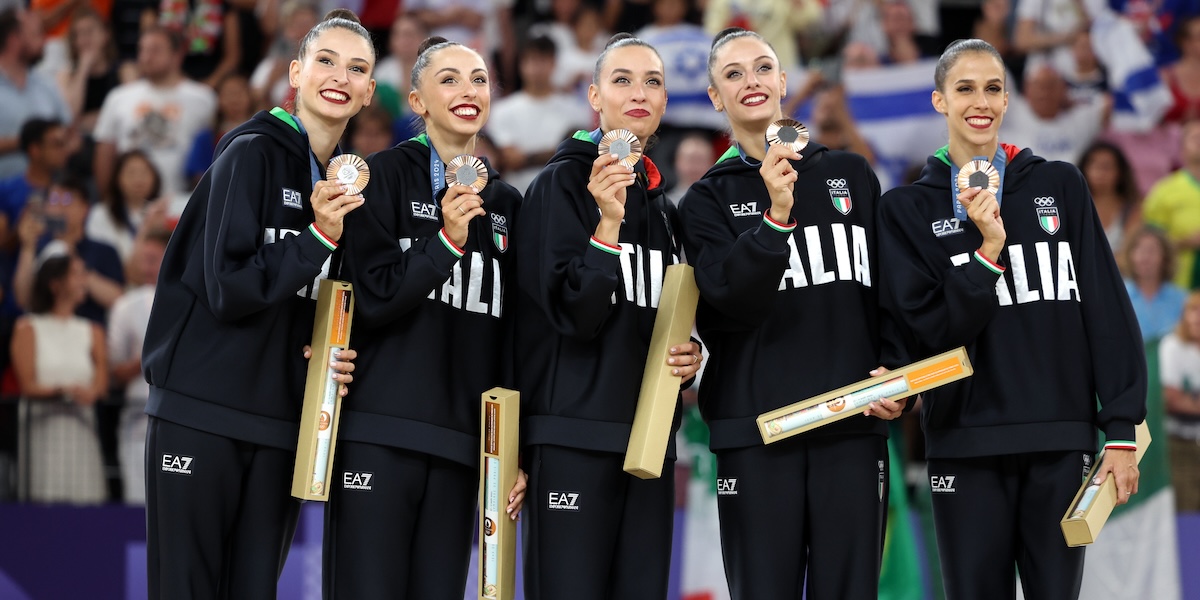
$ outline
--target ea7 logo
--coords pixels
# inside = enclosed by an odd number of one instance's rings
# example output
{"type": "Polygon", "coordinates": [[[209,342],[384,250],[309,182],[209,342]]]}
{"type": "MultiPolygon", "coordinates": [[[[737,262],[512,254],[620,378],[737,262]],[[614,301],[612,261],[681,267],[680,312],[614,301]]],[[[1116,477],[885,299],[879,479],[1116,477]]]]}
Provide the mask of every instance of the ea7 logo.
{"type": "Polygon", "coordinates": [[[737,496],[737,478],[719,478],[716,480],[717,494],[719,496],[737,496]]]}
{"type": "Polygon", "coordinates": [[[163,453],[161,461],[161,468],[162,472],[186,475],[192,475],[192,471],[190,467],[194,459],[193,457],[180,455],[169,454],[163,453]]]}
{"type": "Polygon", "coordinates": [[[758,216],[759,212],[757,208],[757,202],[750,202],[748,203],[740,203],[730,204],[729,207],[734,217],[758,216]]]}
{"type": "Polygon", "coordinates": [[[580,511],[578,503],[580,494],[575,492],[563,492],[549,491],[547,501],[547,508],[551,510],[580,511]]]}
{"type": "Polygon", "coordinates": [[[417,202],[413,201],[411,204],[412,217],[432,221],[438,221],[437,213],[438,207],[433,204],[429,204],[422,202],[417,202]]]}
{"type": "Polygon", "coordinates": [[[282,188],[282,203],[284,207],[303,210],[303,203],[301,194],[295,190],[287,188],[282,188]]]}
{"type": "Polygon", "coordinates": [[[373,477],[373,473],[367,472],[353,472],[347,471],[343,473],[343,489],[347,490],[370,491],[373,489],[372,483],[373,477]]]}
{"type": "Polygon", "coordinates": [[[955,486],[956,475],[933,475],[930,477],[931,485],[931,489],[933,493],[953,493],[956,491],[955,486]]]}
{"type": "Polygon", "coordinates": [[[964,231],[961,227],[961,221],[957,218],[951,218],[947,219],[937,220],[931,223],[932,232],[938,238],[961,233],[964,231]]]}

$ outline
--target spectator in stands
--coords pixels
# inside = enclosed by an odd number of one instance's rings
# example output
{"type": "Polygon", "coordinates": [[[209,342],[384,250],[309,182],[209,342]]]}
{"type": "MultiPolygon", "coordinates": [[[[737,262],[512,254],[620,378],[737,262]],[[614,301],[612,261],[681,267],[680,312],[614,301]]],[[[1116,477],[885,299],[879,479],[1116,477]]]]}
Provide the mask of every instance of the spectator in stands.
{"type": "Polygon", "coordinates": [[[1165,122],[1181,122],[1200,119],[1200,15],[1193,15],[1179,21],[1175,33],[1174,39],[1180,51],[1180,57],[1178,61],[1162,69],[1162,78],[1167,82],[1173,97],[1173,104],[1164,117],[1165,122]]]}
{"type": "Polygon", "coordinates": [[[842,85],[826,85],[819,89],[814,97],[811,122],[814,128],[813,138],[832,150],[843,150],[863,156],[869,163],[874,164],[875,160],[874,152],[868,143],[860,134],[847,104],[845,89],[842,85]]]}
{"type": "MultiPolygon", "coordinates": [[[[1059,73],[1069,73],[1074,67],[1074,58],[1071,48],[1078,35],[1087,29],[1087,18],[1084,14],[1079,0],[1017,0],[1016,5],[1016,25],[1012,41],[1018,51],[1028,55],[1026,76],[1034,69],[1049,64],[1059,73]]],[[[1030,81],[1025,81],[1026,86],[1034,83],[1030,81]]],[[[1040,156],[1045,154],[1035,148],[1040,156]]]]}
{"type": "Polygon", "coordinates": [[[107,94],[121,83],[115,45],[108,25],[100,14],[90,9],[80,9],[75,12],[68,34],[68,62],[65,69],[60,72],[58,82],[61,92],[71,111],[76,126],[85,133],[90,133],[93,129],[101,107],[107,94]]]}
{"type": "Polygon", "coordinates": [[[1134,24],[1139,35],[1154,57],[1156,64],[1160,66],[1167,65],[1179,59],[1180,55],[1179,40],[1175,36],[1178,26],[1189,17],[1200,15],[1200,0],[1108,0],[1107,5],[1134,24]]]}
{"type": "Polygon", "coordinates": [[[16,267],[18,246],[17,225],[21,215],[31,198],[38,204],[44,197],[53,178],[67,162],[67,129],[59,122],[40,119],[32,119],[23,125],[20,136],[22,152],[28,157],[28,165],[25,172],[0,181],[0,286],[0,370],[9,364],[8,353],[14,322],[22,313],[13,293],[13,278],[16,267]]]}
{"type": "Polygon", "coordinates": [[[539,36],[527,41],[522,49],[518,63],[523,86],[519,91],[495,102],[486,130],[501,151],[500,169],[504,180],[522,193],[554,153],[559,143],[573,131],[591,126],[592,114],[588,106],[574,96],[556,92],[551,82],[556,62],[556,47],[549,37],[539,36]]]}
{"type": "Polygon", "coordinates": [[[20,174],[26,168],[26,160],[19,147],[18,134],[23,123],[32,118],[55,119],[63,123],[71,122],[71,114],[55,83],[32,70],[31,65],[40,57],[42,40],[40,23],[32,13],[19,9],[8,9],[0,12],[0,108],[0,171],[0,179],[20,174]]]}
{"type": "MultiPolygon", "coordinates": [[[[551,20],[546,22],[537,23],[529,29],[527,39],[543,35],[548,37],[553,41],[558,52],[558,62],[563,62],[564,54],[568,49],[576,46],[575,28],[573,24],[581,8],[587,4],[589,0],[550,0],[551,20]]],[[[586,41],[583,46],[589,49],[589,53],[602,49],[607,42],[607,36],[598,31],[591,40],[586,41]]],[[[557,75],[554,80],[557,87],[562,85],[557,75]]],[[[559,70],[563,67],[558,65],[559,70]]]]}
{"type": "MultiPolygon", "coordinates": [[[[821,2],[810,0],[707,0],[704,11],[704,28],[711,36],[728,27],[740,27],[757,32],[765,38],[776,51],[780,62],[780,68],[788,73],[798,74],[802,72],[800,52],[797,43],[797,34],[822,17],[821,2]]],[[[852,2],[843,2],[839,4],[848,5],[852,2]]]]}
{"type": "Polygon", "coordinates": [[[194,187],[212,164],[215,148],[225,133],[250,119],[256,111],[251,88],[247,79],[241,74],[231,73],[219,82],[216,89],[217,97],[217,110],[210,127],[200,130],[193,139],[185,167],[190,186],[194,187]]]}
{"type": "Polygon", "coordinates": [[[213,88],[226,75],[237,71],[241,60],[241,23],[236,9],[227,0],[160,0],[158,18],[158,24],[183,37],[185,53],[182,69],[186,76],[213,88]]]}
{"type": "Polygon", "coordinates": [[[603,49],[607,36],[603,28],[602,16],[598,8],[590,4],[584,3],[579,6],[570,20],[570,35],[566,42],[561,45],[555,38],[556,50],[555,70],[552,77],[554,87],[560,91],[583,97],[583,91],[591,81],[594,64],[603,49]]]}
{"type": "Polygon", "coordinates": [[[1077,35],[1071,47],[1072,56],[1075,62],[1073,70],[1062,73],[1068,87],[1068,98],[1075,103],[1089,102],[1095,99],[1102,98],[1109,90],[1106,72],[1095,53],[1092,46],[1092,36],[1086,30],[1077,35]]]}
{"type": "Polygon", "coordinates": [[[701,27],[685,20],[693,4],[692,0],[653,0],[654,21],[635,35],[656,48],[662,56],[671,91],[671,110],[664,114],[662,123],[665,129],[686,130],[701,128],[717,131],[723,130],[726,126],[724,117],[713,109],[707,93],[708,83],[706,68],[708,52],[712,37],[701,27]]]}
{"type": "Polygon", "coordinates": [[[161,178],[148,156],[140,150],[131,150],[120,155],[114,166],[114,174],[109,180],[108,188],[103,191],[101,203],[89,210],[85,231],[87,238],[110,245],[116,250],[123,266],[128,263],[133,253],[135,239],[143,223],[146,213],[155,206],[164,206],[161,200],[161,178]]]}
{"type": "Polygon", "coordinates": [[[284,106],[292,98],[293,92],[289,82],[288,69],[291,61],[297,56],[301,39],[320,19],[319,10],[314,0],[290,0],[282,4],[280,11],[282,26],[266,55],[258,65],[252,74],[250,80],[257,108],[265,108],[275,106],[284,106]]]}
{"type": "Polygon", "coordinates": [[[152,27],[144,32],[139,43],[138,63],[143,78],[117,87],[105,100],[94,133],[97,143],[94,172],[98,189],[107,189],[117,154],[137,148],[148,154],[162,176],[164,195],[186,198],[184,163],[196,133],[212,122],[216,107],[216,99],[213,90],[184,76],[181,67],[184,56],[183,39],[166,28],[152,27]]]}
{"type": "Polygon", "coordinates": [[[85,223],[89,209],[83,184],[79,180],[65,179],[51,184],[45,201],[38,205],[31,205],[24,212],[18,225],[20,247],[13,282],[13,293],[18,305],[29,309],[33,301],[34,276],[38,263],[53,254],[68,252],[80,258],[86,266],[86,295],[76,314],[101,324],[105,323],[108,310],[123,291],[125,281],[123,268],[117,251],[109,245],[89,239],[85,234],[85,223]]]}
{"type": "Polygon", "coordinates": [[[674,186],[667,192],[667,196],[673,203],[678,204],[692,184],[702,178],[709,168],[713,166],[715,159],[711,138],[702,133],[692,132],[683,137],[676,147],[674,158],[674,186]]]}
{"type": "Polygon", "coordinates": [[[980,5],[980,14],[974,23],[972,37],[986,41],[998,50],[1005,59],[1006,67],[1011,68],[1009,61],[1016,53],[1011,40],[1009,21],[1011,3],[1007,0],[983,0],[980,5]]]}
{"type": "Polygon", "coordinates": [[[1187,298],[1182,318],[1175,330],[1163,339],[1159,348],[1160,381],[1162,385],[1167,415],[1165,424],[1168,435],[1169,458],[1177,512],[1200,512],[1200,291],[1193,291],[1187,298]]]}
{"type": "Polygon", "coordinates": [[[887,42],[887,50],[880,59],[883,64],[910,64],[926,58],[939,56],[941,49],[936,37],[925,35],[919,35],[916,30],[912,9],[906,0],[885,0],[881,7],[881,27],[887,42]]]}
{"type": "Polygon", "coordinates": [[[1120,252],[1126,235],[1141,226],[1141,198],[1135,175],[1130,164],[1123,151],[1114,144],[1104,141],[1097,141],[1088,146],[1078,160],[1077,165],[1085,177],[1097,212],[1104,227],[1109,244],[1114,253],[1120,252]]]}
{"type": "Polygon", "coordinates": [[[1157,183],[1146,196],[1143,212],[1145,221],[1164,230],[1179,252],[1179,260],[1175,281],[1184,291],[1200,287],[1200,278],[1197,273],[1200,268],[1200,261],[1196,260],[1197,249],[1200,249],[1200,185],[1196,185],[1200,178],[1200,119],[1186,122],[1183,128],[1181,143],[1181,156],[1183,167],[1157,183]]]}
{"type": "Polygon", "coordinates": [[[383,108],[374,105],[366,106],[349,121],[345,137],[348,142],[345,147],[351,152],[365,158],[372,154],[392,147],[398,140],[393,139],[392,118],[383,108]]]}
{"type": "Polygon", "coordinates": [[[488,41],[484,34],[485,19],[493,16],[494,11],[492,0],[404,0],[403,9],[410,12],[423,23],[433,36],[438,36],[461,43],[480,52],[485,56],[490,56],[488,41]]]}
{"type": "Polygon", "coordinates": [[[1144,340],[1159,339],[1174,329],[1182,313],[1186,294],[1171,281],[1175,271],[1175,252],[1164,232],[1157,228],[1148,225],[1133,232],[1119,257],[1119,262],[1125,276],[1125,282],[1144,340]]]}
{"type": "Polygon", "coordinates": [[[124,502],[131,504],[145,504],[144,451],[147,421],[145,410],[150,388],[142,376],[141,352],[154,295],[158,272],[171,233],[163,229],[156,229],[141,236],[137,243],[131,268],[137,272],[130,274],[144,283],[124,293],[113,306],[107,340],[109,367],[113,384],[124,388],[124,401],[118,431],[119,460],[124,492],[124,502]]]}
{"type": "Polygon", "coordinates": [[[377,85],[373,104],[380,106],[389,112],[394,120],[411,117],[408,106],[408,98],[411,70],[417,56],[417,51],[422,40],[428,37],[428,30],[422,21],[407,12],[397,15],[392,27],[389,42],[389,51],[387,57],[381,60],[375,72],[377,85]]]}
{"type": "Polygon", "coordinates": [[[1031,70],[1026,78],[1024,96],[1012,94],[1003,124],[1002,136],[1006,143],[1034,149],[1044,159],[1073,162],[1104,128],[1111,112],[1111,100],[1108,96],[1086,103],[1070,104],[1067,84],[1060,72],[1047,63],[1031,70]]]}
{"type": "Polygon", "coordinates": [[[28,314],[17,321],[11,346],[14,371],[29,413],[25,426],[28,454],[21,459],[29,468],[27,499],[37,502],[99,503],[107,499],[106,486],[93,406],[107,390],[106,350],[103,329],[97,324],[75,315],[86,296],[87,270],[82,260],[72,255],[63,254],[47,258],[37,269],[28,314]]]}

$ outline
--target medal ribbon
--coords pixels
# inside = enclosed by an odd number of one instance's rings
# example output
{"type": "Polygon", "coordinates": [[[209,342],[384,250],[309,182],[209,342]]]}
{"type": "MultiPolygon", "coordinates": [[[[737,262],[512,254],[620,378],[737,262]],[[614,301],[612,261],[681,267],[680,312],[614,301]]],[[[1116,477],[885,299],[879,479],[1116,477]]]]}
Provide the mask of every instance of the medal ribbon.
{"type": "MultiPolygon", "coordinates": [[[[960,191],[957,186],[957,179],[961,168],[949,160],[951,169],[951,193],[952,207],[956,218],[961,222],[969,220],[966,210],[958,200],[957,196],[960,191]]],[[[995,195],[998,205],[1001,205],[1002,197],[1004,176],[1007,159],[1007,155],[1003,147],[998,145],[996,154],[991,162],[998,175],[999,182],[997,191],[995,195]]],[[[977,156],[972,160],[988,160],[983,156],[977,156]]]]}
{"type": "Polygon", "coordinates": [[[432,196],[434,206],[438,206],[437,197],[442,190],[446,188],[445,179],[445,166],[436,149],[433,145],[427,134],[423,133],[415,139],[420,142],[426,145],[430,151],[430,164],[429,169],[430,173],[432,196]]]}

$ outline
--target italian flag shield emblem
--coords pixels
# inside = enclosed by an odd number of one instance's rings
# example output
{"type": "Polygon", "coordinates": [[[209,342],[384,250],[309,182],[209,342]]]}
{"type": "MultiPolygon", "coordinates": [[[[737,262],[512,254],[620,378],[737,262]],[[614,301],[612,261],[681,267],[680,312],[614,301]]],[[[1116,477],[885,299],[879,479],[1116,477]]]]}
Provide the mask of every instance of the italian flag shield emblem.
{"type": "Polygon", "coordinates": [[[852,208],[852,200],[848,189],[830,189],[829,192],[833,206],[843,215],[848,214],[852,208]]]}
{"type": "Polygon", "coordinates": [[[1060,220],[1057,207],[1036,208],[1039,223],[1043,230],[1052,235],[1056,233],[1060,227],[1060,220]]]}
{"type": "Polygon", "coordinates": [[[508,238],[507,228],[503,226],[493,223],[493,239],[496,246],[500,252],[504,252],[507,250],[509,241],[508,238]]]}

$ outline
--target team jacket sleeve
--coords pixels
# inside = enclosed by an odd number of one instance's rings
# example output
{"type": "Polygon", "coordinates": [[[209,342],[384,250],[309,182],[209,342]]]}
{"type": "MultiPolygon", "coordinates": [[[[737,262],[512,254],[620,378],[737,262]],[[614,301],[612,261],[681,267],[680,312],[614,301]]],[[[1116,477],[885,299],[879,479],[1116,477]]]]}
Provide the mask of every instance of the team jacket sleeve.
{"type": "Polygon", "coordinates": [[[407,206],[403,186],[394,173],[399,166],[389,159],[376,160],[373,156],[369,168],[380,175],[372,179],[364,191],[365,204],[346,217],[345,256],[345,272],[355,288],[357,313],[370,325],[390,322],[413,310],[449,277],[454,264],[462,257],[463,251],[452,243],[442,230],[435,235],[413,240],[408,248],[402,248],[398,240],[406,235],[399,231],[398,206],[407,206]]]}
{"type": "Polygon", "coordinates": [[[1074,172],[1063,177],[1069,187],[1068,198],[1079,199],[1071,205],[1081,226],[1080,237],[1076,244],[1077,274],[1081,305],[1095,385],[1101,408],[1097,417],[1098,425],[1105,435],[1108,444],[1134,441],[1134,426],[1145,419],[1148,380],[1143,340],[1130,300],[1082,175],[1076,168],[1063,165],[1074,172]]]}
{"type": "Polygon", "coordinates": [[[778,291],[780,280],[788,265],[789,255],[787,241],[795,227],[795,223],[783,224],[773,222],[764,211],[757,226],[740,233],[734,230],[725,215],[725,199],[715,197],[713,186],[702,183],[691,186],[680,206],[685,251],[695,271],[697,285],[704,301],[722,317],[722,323],[707,323],[706,327],[722,330],[754,328],[761,324],[769,313],[778,291]]]}
{"type": "Polygon", "coordinates": [[[527,192],[521,219],[521,236],[513,239],[523,251],[519,253],[521,285],[538,305],[557,332],[584,341],[592,339],[600,332],[614,308],[612,298],[619,284],[621,249],[603,243],[593,237],[594,226],[584,211],[598,211],[595,202],[582,183],[560,173],[568,165],[559,165],[557,170],[536,179],[527,192]]]}
{"type": "Polygon", "coordinates": [[[332,252],[314,231],[302,231],[295,235],[280,236],[275,243],[263,244],[264,226],[259,210],[260,199],[279,192],[270,188],[263,174],[270,172],[269,146],[258,136],[242,136],[232,142],[212,167],[203,242],[204,258],[204,293],[214,315],[221,321],[233,321],[278,304],[290,298],[316,278],[332,252]]]}
{"type": "Polygon", "coordinates": [[[905,195],[902,187],[886,193],[881,200],[879,230],[881,270],[884,294],[880,302],[894,319],[900,322],[907,334],[910,349],[921,355],[937,353],[967,344],[978,336],[998,310],[999,305],[995,287],[1003,271],[976,253],[957,266],[951,263],[929,230],[929,223],[924,223],[911,197],[905,195]]]}

